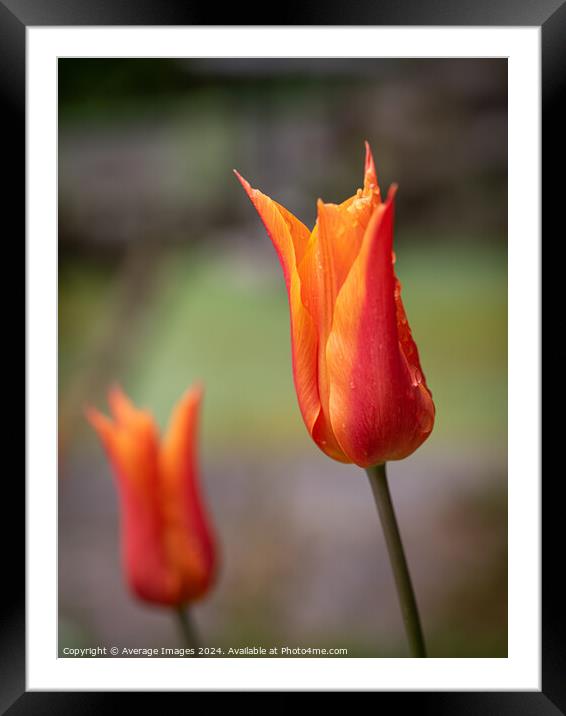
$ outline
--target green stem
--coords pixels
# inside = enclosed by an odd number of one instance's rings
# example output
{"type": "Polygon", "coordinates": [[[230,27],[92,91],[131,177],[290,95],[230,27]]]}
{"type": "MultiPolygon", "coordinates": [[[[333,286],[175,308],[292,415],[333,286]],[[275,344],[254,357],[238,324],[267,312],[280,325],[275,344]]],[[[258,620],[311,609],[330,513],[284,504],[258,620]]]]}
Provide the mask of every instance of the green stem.
{"type": "Polygon", "coordinates": [[[392,502],[387,480],[385,464],[366,469],[368,475],[382,525],[399,598],[401,609],[409,644],[411,655],[415,657],[426,657],[426,650],[415,597],[400,534],[392,502]]]}
{"type": "Polygon", "coordinates": [[[181,605],[175,611],[178,622],[185,646],[194,650],[193,656],[197,655],[198,650],[200,643],[194,623],[187,608],[181,605]]]}

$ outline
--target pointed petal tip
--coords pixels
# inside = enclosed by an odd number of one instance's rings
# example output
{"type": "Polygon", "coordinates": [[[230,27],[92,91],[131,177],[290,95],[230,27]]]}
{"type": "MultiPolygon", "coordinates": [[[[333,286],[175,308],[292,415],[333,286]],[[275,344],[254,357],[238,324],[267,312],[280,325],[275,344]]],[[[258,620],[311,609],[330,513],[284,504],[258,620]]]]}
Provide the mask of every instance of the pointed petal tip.
{"type": "Polygon", "coordinates": [[[108,436],[114,425],[110,419],[98,410],[89,405],[83,407],[83,413],[86,419],[94,430],[98,433],[99,437],[104,440],[108,436]]]}
{"type": "Polygon", "coordinates": [[[340,208],[340,204],[339,204],[332,202],[325,202],[322,198],[318,198],[317,201],[317,210],[324,209],[329,209],[331,210],[340,208]]]}
{"type": "Polygon", "coordinates": [[[379,191],[379,187],[377,177],[375,163],[369,142],[365,139],[365,148],[366,154],[365,154],[364,177],[364,189],[371,189],[379,191]]]}
{"type": "Polygon", "coordinates": [[[317,198],[316,206],[317,216],[317,225],[320,220],[321,215],[324,214],[326,207],[330,205],[325,203],[323,199],[319,197],[320,198],[317,198]]]}
{"type": "Polygon", "coordinates": [[[204,391],[204,381],[201,379],[197,379],[193,384],[191,388],[193,390],[202,394],[204,391]]]}
{"type": "Polygon", "coordinates": [[[202,382],[198,381],[185,390],[175,405],[171,419],[174,423],[175,419],[173,416],[183,414],[187,411],[198,411],[204,394],[204,387],[202,382]]]}
{"type": "Polygon", "coordinates": [[[112,400],[119,400],[126,397],[125,392],[117,381],[113,381],[108,389],[107,396],[108,403],[111,405],[112,400]]]}
{"type": "Polygon", "coordinates": [[[140,415],[143,411],[138,410],[126,393],[116,381],[111,386],[108,392],[107,398],[111,414],[115,421],[120,424],[125,424],[140,415]]]}
{"type": "Polygon", "coordinates": [[[233,172],[246,191],[249,193],[250,189],[251,191],[251,186],[249,182],[235,169],[233,169],[233,172]]]}
{"type": "Polygon", "coordinates": [[[387,202],[392,203],[395,198],[398,191],[399,186],[398,183],[394,183],[390,185],[387,196],[387,202]]]}
{"type": "Polygon", "coordinates": [[[202,398],[204,393],[204,385],[203,381],[199,380],[193,383],[190,387],[186,389],[182,397],[182,400],[193,400],[199,403],[202,398]]]}

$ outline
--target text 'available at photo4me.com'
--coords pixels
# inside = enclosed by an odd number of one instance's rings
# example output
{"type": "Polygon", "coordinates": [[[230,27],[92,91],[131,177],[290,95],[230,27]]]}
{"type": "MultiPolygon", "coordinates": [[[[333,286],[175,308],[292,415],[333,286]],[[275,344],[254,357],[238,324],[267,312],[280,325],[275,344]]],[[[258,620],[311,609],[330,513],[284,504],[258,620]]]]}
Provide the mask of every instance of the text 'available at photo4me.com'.
{"type": "Polygon", "coordinates": [[[146,657],[153,658],[174,657],[178,658],[195,657],[293,657],[348,656],[348,650],[344,648],[329,648],[278,646],[271,647],[257,646],[233,647],[226,648],[210,647],[186,648],[154,647],[117,647],[96,646],[80,648],[66,647],[62,649],[63,657],[87,658],[106,657],[146,657]]]}

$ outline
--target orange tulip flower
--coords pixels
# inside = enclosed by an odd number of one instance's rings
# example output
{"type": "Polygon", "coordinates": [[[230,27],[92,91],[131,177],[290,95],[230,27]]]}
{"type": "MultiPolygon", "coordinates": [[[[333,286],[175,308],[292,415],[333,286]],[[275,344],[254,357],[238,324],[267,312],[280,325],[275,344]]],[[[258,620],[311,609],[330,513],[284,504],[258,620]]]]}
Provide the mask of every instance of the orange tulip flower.
{"type": "Polygon", "coordinates": [[[435,411],[431,395],[426,384],[400,295],[400,284],[394,273],[393,225],[395,185],[382,202],[371,150],[366,142],[364,187],[340,205],[318,201],[317,221],[312,232],[284,207],[254,188],[235,172],[257,211],[278,254],[284,273],[290,308],[294,382],[304,422],[315,443],[329,456],[339,461],[368,467],[408,456],[420,446],[432,431],[435,411]]]}
{"type": "Polygon", "coordinates": [[[87,417],[101,438],[116,477],[120,501],[123,558],[129,584],[136,595],[145,601],[170,606],[177,606],[200,599],[209,589],[214,579],[216,558],[214,541],[200,493],[196,459],[196,433],[202,390],[198,387],[188,390],[175,407],[166,435],[160,440],[155,422],[149,411],[136,409],[120,389],[114,387],[109,394],[109,403],[113,417],[113,421],[92,408],[87,411],[87,417]]]}

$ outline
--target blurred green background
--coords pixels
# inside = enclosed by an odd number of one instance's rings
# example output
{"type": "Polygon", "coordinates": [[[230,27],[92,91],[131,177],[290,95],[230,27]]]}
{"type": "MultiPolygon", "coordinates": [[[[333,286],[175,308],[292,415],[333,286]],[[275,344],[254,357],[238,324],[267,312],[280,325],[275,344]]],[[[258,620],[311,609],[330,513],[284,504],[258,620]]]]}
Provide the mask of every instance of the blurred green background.
{"type": "Polygon", "coordinates": [[[353,194],[362,181],[365,138],[372,144],[382,189],[399,182],[395,244],[405,305],[437,409],[436,427],[428,441],[410,459],[389,465],[390,483],[418,596],[431,656],[507,656],[507,69],[505,60],[63,59],[59,61],[59,568],[60,646],[182,646],[168,612],[133,601],[123,581],[118,548],[118,512],[112,478],[98,440],[82,417],[89,403],[105,410],[107,386],[117,380],[137,404],[152,409],[162,427],[179,395],[196,379],[205,382],[200,457],[202,480],[221,543],[222,567],[214,592],[193,610],[207,646],[279,646],[346,647],[350,656],[407,656],[404,633],[381,531],[364,471],[328,460],[312,443],[302,423],[292,383],[287,299],[277,257],[251,204],[232,174],[233,168],[312,226],[317,196],[336,203],[353,194]]]}

